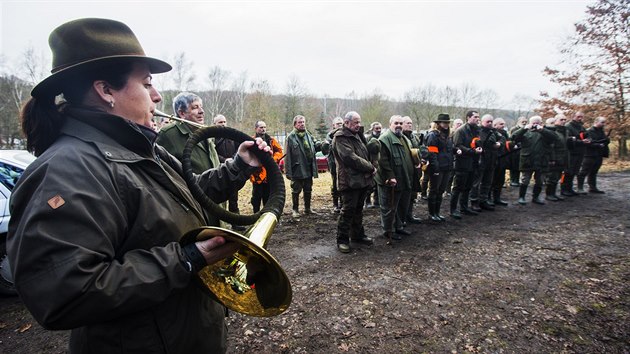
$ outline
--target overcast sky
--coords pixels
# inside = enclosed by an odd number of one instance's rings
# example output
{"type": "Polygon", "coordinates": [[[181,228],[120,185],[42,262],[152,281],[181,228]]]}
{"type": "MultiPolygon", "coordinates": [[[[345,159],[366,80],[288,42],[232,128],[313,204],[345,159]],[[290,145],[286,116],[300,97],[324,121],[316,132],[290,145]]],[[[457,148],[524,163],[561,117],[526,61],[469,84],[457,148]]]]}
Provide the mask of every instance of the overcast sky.
{"type": "Polygon", "coordinates": [[[84,17],[112,18],[126,23],[136,33],[148,55],[168,60],[181,51],[195,64],[196,84],[204,88],[209,68],[216,65],[235,74],[247,70],[250,79],[267,79],[276,93],[284,92],[290,75],[296,75],[312,94],[344,97],[353,90],[359,95],[378,91],[394,99],[400,99],[405,91],[430,83],[439,87],[475,84],[479,89],[495,89],[503,102],[509,102],[516,94],[536,98],[541,90],[553,93],[557,89],[541,75],[545,65],[553,66],[559,61],[558,46],[573,30],[573,24],[583,18],[588,1],[371,1],[250,1],[246,2],[124,1],[1,1],[0,47],[6,61],[15,62],[29,45],[48,54],[48,34],[57,26],[69,20],[84,17]]]}

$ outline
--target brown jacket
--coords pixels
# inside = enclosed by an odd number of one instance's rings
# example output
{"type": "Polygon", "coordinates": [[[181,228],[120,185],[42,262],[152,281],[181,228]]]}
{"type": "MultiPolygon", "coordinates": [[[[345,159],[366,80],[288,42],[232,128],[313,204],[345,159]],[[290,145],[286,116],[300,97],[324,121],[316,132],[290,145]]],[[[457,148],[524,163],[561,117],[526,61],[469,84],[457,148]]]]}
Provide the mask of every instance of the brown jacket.
{"type": "MultiPolygon", "coordinates": [[[[224,307],[209,298],[195,281],[196,276],[187,271],[178,239],[188,231],[206,224],[204,212],[191,195],[182,177],[181,164],[159,146],[151,142],[152,134],[126,120],[100,112],[74,109],[61,130],[62,135],[25,172],[13,192],[11,206],[12,215],[7,244],[16,286],[22,300],[37,321],[47,329],[72,329],[70,353],[184,353],[225,351],[224,307]]],[[[252,169],[238,159],[197,176],[199,185],[214,199],[225,200],[233,189],[242,187],[252,169]]]]}
{"type": "Polygon", "coordinates": [[[354,134],[348,128],[344,127],[335,132],[332,142],[332,150],[335,160],[337,168],[337,187],[340,192],[349,189],[359,189],[373,186],[373,172],[375,167],[370,160],[370,156],[368,152],[364,135],[360,133],[354,134]]]}

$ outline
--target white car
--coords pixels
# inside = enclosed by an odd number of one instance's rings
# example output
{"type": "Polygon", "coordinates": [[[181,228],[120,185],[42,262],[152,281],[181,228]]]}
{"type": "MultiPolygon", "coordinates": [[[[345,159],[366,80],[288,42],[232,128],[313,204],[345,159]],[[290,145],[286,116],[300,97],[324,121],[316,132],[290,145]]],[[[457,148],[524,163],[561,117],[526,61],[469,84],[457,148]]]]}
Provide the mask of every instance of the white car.
{"type": "Polygon", "coordinates": [[[10,271],[8,258],[6,256],[6,238],[10,216],[9,207],[9,202],[12,190],[15,184],[26,168],[36,158],[26,150],[0,150],[0,262],[0,294],[7,295],[16,295],[13,285],[13,279],[10,271]]]}

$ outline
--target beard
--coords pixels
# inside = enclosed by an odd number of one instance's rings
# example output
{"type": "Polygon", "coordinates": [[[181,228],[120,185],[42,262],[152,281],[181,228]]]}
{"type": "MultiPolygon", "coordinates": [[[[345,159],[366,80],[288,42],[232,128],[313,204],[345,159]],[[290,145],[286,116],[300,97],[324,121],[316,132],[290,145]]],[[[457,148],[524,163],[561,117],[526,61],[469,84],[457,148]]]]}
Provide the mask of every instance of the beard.
{"type": "Polygon", "coordinates": [[[393,132],[397,137],[401,137],[402,135],[402,127],[396,127],[393,132]]]}

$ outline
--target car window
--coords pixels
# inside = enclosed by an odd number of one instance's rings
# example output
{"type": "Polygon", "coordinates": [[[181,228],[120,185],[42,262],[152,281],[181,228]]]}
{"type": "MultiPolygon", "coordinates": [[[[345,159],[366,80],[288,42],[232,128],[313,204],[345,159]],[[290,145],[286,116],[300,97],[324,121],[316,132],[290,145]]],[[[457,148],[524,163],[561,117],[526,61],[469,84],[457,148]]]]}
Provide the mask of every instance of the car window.
{"type": "Polygon", "coordinates": [[[22,174],[24,170],[18,167],[2,162],[0,162],[0,182],[11,191],[13,189],[18,179],[22,174]]]}

